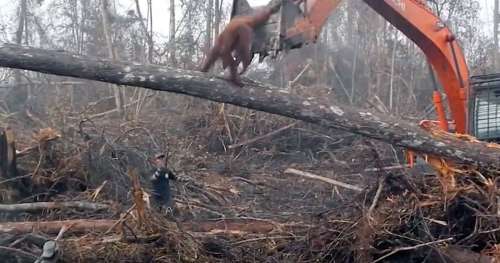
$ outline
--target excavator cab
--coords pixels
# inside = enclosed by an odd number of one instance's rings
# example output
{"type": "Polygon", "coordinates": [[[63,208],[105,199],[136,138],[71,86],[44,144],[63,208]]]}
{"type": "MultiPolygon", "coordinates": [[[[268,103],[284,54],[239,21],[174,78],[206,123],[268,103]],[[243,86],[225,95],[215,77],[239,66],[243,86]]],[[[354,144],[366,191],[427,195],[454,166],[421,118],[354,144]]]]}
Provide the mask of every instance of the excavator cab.
{"type": "MultiPolygon", "coordinates": [[[[303,45],[315,41],[321,27],[318,27],[314,30],[307,16],[310,12],[307,9],[313,1],[309,0],[271,0],[266,6],[273,6],[281,2],[281,8],[277,13],[273,14],[264,26],[257,29],[255,33],[251,49],[253,54],[259,54],[259,63],[268,55],[275,58],[280,51],[296,48],[300,48],[303,45]]],[[[237,16],[251,14],[260,7],[252,8],[246,0],[233,0],[231,15],[231,19],[237,16]]]]}
{"type": "Polygon", "coordinates": [[[471,92],[469,102],[469,132],[480,140],[500,142],[500,74],[491,74],[489,75],[475,76],[471,78],[471,92]]]}

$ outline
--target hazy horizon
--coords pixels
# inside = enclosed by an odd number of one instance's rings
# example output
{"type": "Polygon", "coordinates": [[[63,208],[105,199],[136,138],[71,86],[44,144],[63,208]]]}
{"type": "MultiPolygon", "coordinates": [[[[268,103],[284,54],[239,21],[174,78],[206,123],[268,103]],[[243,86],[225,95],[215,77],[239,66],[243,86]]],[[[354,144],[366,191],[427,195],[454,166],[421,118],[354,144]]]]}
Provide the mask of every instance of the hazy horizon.
{"type": "MultiPolygon", "coordinates": [[[[155,32],[156,37],[164,40],[168,38],[169,23],[169,19],[168,15],[169,11],[169,2],[164,0],[152,0],[153,6],[153,29],[155,32]]],[[[483,33],[487,35],[493,35],[493,0],[479,0],[481,7],[481,25],[483,29],[483,33]]],[[[0,6],[3,6],[0,10],[0,27],[5,26],[13,26],[5,24],[8,22],[11,24],[11,22],[15,16],[15,12],[17,5],[17,0],[16,2],[9,0],[0,0],[0,6]]],[[[121,14],[125,14],[127,10],[135,10],[135,4],[134,0],[117,0],[116,3],[118,12],[121,14]]],[[[45,10],[51,1],[44,1],[42,5],[33,9],[33,13],[37,13],[45,10]]],[[[251,6],[263,5],[269,2],[269,0],[248,0],[251,6]]],[[[147,8],[147,2],[143,0],[140,1],[142,13],[145,15],[147,8]]],[[[4,36],[8,39],[12,39],[14,32],[14,28],[9,28],[9,36],[4,36]]],[[[228,10],[230,2],[224,1],[225,10],[228,10]]]]}

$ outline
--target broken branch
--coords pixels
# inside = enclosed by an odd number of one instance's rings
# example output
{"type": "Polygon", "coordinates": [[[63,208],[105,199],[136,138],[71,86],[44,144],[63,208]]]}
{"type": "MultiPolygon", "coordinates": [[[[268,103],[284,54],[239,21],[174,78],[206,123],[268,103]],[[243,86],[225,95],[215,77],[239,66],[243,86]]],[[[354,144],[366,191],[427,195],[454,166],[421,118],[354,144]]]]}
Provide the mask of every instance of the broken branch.
{"type": "Polygon", "coordinates": [[[79,209],[94,210],[94,211],[98,210],[109,209],[110,205],[95,203],[80,201],[73,201],[71,202],[39,202],[33,203],[11,204],[0,204],[0,212],[27,212],[48,209],[58,209],[73,208],[79,209]]]}
{"type": "Polygon", "coordinates": [[[33,254],[29,253],[19,249],[8,247],[0,246],[0,254],[6,256],[4,255],[17,256],[25,259],[28,261],[32,262],[37,259],[37,256],[33,254]]]}
{"type": "Polygon", "coordinates": [[[402,247],[398,248],[383,256],[382,256],[374,261],[372,262],[374,263],[379,262],[384,259],[386,258],[402,251],[406,251],[413,250],[417,249],[421,247],[434,245],[439,243],[450,242],[448,241],[453,241],[453,238],[445,238],[447,239],[443,239],[429,242],[420,244],[414,246],[406,247],[402,247]]]}
{"type": "Polygon", "coordinates": [[[290,124],[271,132],[261,136],[256,137],[252,139],[236,144],[235,144],[228,146],[228,149],[232,149],[243,146],[251,144],[263,139],[273,136],[281,132],[291,128],[297,124],[297,122],[293,122],[295,123],[290,124]]]}
{"type": "Polygon", "coordinates": [[[31,233],[34,229],[44,233],[53,234],[58,234],[63,226],[69,225],[73,226],[66,231],[73,233],[89,232],[93,231],[98,232],[104,232],[109,229],[116,222],[113,220],[91,220],[79,219],[75,220],[54,221],[42,222],[35,222],[31,221],[23,222],[12,222],[0,223],[0,233],[9,234],[16,234],[31,233]]]}
{"type": "Polygon", "coordinates": [[[285,170],[286,175],[287,174],[292,174],[302,176],[308,178],[317,180],[331,184],[335,186],[336,186],[348,189],[359,192],[362,192],[363,190],[361,187],[345,183],[329,178],[302,171],[291,168],[289,168],[285,170]]]}

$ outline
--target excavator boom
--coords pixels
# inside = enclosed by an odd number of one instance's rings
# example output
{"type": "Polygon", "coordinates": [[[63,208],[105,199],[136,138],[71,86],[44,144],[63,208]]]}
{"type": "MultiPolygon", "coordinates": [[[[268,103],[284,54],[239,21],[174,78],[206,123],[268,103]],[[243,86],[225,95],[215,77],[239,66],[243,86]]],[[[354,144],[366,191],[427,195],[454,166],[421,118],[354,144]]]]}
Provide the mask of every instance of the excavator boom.
{"type": "MultiPolygon", "coordinates": [[[[422,0],[363,0],[368,5],[398,29],[416,44],[425,54],[446,94],[451,114],[452,121],[455,125],[455,132],[467,134],[467,97],[469,90],[469,73],[465,57],[454,35],[441,19],[434,14],[422,0]]],[[[273,17],[267,26],[262,32],[258,32],[254,41],[253,51],[265,56],[270,50],[277,54],[280,50],[298,48],[305,44],[315,42],[328,18],[341,2],[340,0],[272,0],[269,5],[274,4],[278,1],[282,1],[282,11],[273,17]]],[[[244,13],[238,11],[239,2],[245,2],[247,7],[245,11],[249,12],[249,6],[246,0],[234,0],[232,17],[244,13]]]]}
{"type": "Polygon", "coordinates": [[[364,0],[369,6],[386,19],[414,42],[424,52],[446,94],[452,118],[456,126],[456,132],[464,134],[467,133],[467,98],[469,86],[469,75],[468,68],[465,57],[459,44],[456,38],[446,25],[435,15],[428,8],[426,4],[419,0],[364,0]]]}

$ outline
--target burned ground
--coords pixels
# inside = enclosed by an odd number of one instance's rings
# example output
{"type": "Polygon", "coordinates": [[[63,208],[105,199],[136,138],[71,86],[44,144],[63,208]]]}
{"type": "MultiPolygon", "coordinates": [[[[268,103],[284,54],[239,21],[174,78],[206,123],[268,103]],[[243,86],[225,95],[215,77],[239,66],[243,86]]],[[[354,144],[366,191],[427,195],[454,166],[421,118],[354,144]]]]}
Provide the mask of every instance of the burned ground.
{"type": "Polygon", "coordinates": [[[61,226],[73,222],[59,242],[64,261],[157,262],[288,262],[292,261],[349,262],[469,262],[482,256],[486,260],[493,260],[497,256],[498,214],[495,177],[499,171],[454,171],[455,182],[443,191],[443,179],[432,170],[421,166],[411,169],[405,168],[401,149],[345,133],[321,128],[270,115],[232,108],[238,115],[227,114],[212,104],[208,116],[160,115],[151,109],[141,121],[120,124],[111,117],[90,119],[79,116],[68,116],[67,125],[41,130],[28,129],[16,118],[5,119],[16,133],[17,150],[24,152],[17,157],[20,178],[1,183],[3,203],[53,202],[84,201],[106,205],[107,210],[65,207],[56,209],[1,211],[0,244],[11,261],[20,260],[19,251],[40,255],[42,241],[54,238],[61,226]],[[169,166],[179,177],[172,185],[176,206],[172,214],[159,214],[153,209],[138,209],[137,189],[150,192],[149,177],[152,170],[147,159],[160,152],[168,152],[169,166]],[[353,190],[288,172],[289,168],[336,180],[362,190],[353,190]],[[26,232],[17,223],[35,221],[48,223],[26,232]],[[288,125],[287,129],[271,136],[265,135],[288,125]],[[141,180],[138,188],[133,182],[134,174],[141,180]]]}

